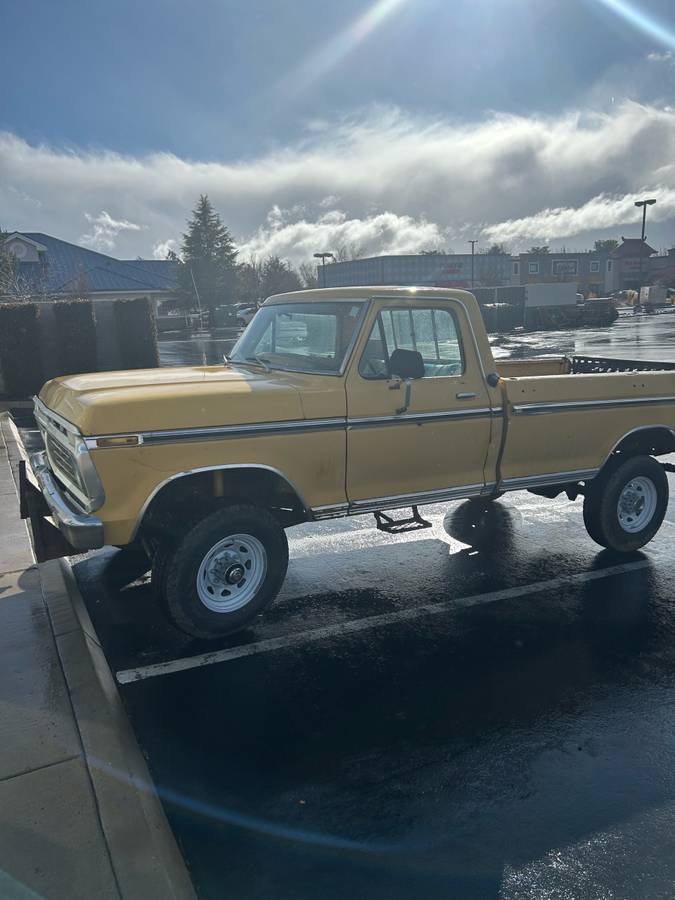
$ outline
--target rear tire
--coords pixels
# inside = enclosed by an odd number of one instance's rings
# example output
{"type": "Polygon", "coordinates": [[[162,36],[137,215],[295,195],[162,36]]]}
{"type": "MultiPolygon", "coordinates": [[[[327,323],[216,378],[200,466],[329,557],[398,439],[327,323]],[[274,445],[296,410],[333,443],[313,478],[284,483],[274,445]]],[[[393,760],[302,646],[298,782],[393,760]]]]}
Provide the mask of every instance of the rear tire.
{"type": "Polygon", "coordinates": [[[661,465],[652,457],[644,455],[630,458],[618,464],[588,484],[583,511],[585,526],[590,537],[601,546],[622,553],[633,552],[648,543],[660,528],[668,505],[669,493],[667,477],[661,465]]]}
{"type": "Polygon", "coordinates": [[[207,639],[223,636],[243,629],[273,601],[284,581],[288,563],[288,546],[285,532],[275,517],[267,510],[246,504],[236,504],[219,509],[193,525],[175,542],[161,546],[156,554],[153,570],[153,582],[164,612],[176,627],[193,637],[207,639]]]}

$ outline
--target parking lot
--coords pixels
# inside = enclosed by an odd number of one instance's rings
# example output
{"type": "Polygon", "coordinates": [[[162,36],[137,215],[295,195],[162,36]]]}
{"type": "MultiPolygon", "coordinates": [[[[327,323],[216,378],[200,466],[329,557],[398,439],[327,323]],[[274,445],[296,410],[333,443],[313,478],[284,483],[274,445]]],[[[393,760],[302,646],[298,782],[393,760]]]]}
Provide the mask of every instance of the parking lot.
{"type": "Polygon", "coordinates": [[[252,630],[213,644],[188,639],[163,622],[146,576],[125,586],[132,573],[123,553],[109,549],[74,562],[76,577],[201,898],[243,898],[672,897],[675,874],[675,601],[675,505],[652,545],[629,557],[617,557],[591,543],[583,528],[580,505],[518,492],[477,513],[468,502],[426,508],[434,529],[392,538],[376,531],[369,516],[292,529],[289,574],[280,598],[252,630]]]}

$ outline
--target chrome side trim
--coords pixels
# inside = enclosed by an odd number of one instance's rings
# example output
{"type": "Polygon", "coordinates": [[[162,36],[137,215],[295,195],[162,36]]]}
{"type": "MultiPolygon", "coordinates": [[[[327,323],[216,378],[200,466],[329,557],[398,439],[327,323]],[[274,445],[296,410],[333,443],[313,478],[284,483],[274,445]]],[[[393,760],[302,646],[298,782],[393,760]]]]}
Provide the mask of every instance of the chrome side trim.
{"type": "MultiPolygon", "coordinates": [[[[341,417],[326,419],[302,420],[189,428],[162,431],[142,432],[135,435],[139,438],[139,444],[122,447],[121,449],[133,449],[141,445],[155,445],[188,441],[193,442],[262,435],[293,433],[342,429],[346,428],[346,419],[341,417]]],[[[119,449],[121,448],[101,448],[96,446],[96,441],[101,438],[129,437],[133,435],[126,433],[124,434],[106,434],[87,437],[86,444],[91,449],[119,449]]]]}
{"type": "Polygon", "coordinates": [[[261,464],[225,464],[195,468],[175,473],[162,481],[152,490],[142,505],[137,517],[130,540],[134,540],[142,523],[144,516],[152,501],[163,488],[169,483],[180,478],[205,472],[228,470],[241,470],[254,469],[268,471],[282,478],[291,489],[298,499],[305,513],[309,513],[311,509],[294,483],[282,472],[274,467],[261,464]]]}
{"type": "Polygon", "coordinates": [[[385,509],[394,509],[410,505],[423,505],[448,500],[462,499],[491,493],[495,487],[495,482],[489,482],[414,493],[402,495],[387,496],[383,497],[354,501],[349,504],[349,515],[357,514],[385,509]]]}
{"type": "Polygon", "coordinates": [[[642,397],[606,400],[570,401],[547,403],[516,404],[512,407],[514,415],[535,415],[566,411],[580,411],[588,409],[594,409],[644,405],[654,405],[675,402],[675,396],[666,396],[662,397],[642,397]]]}
{"type": "Polygon", "coordinates": [[[569,482],[586,481],[595,477],[599,473],[599,468],[579,470],[546,474],[537,476],[526,476],[503,479],[499,485],[500,489],[509,490],[521,490],[529,488],[560,484],[569,482]]]}
{"type": "Polygon", "coordinates": [[[498,416],[502,416],[502,410],[496,411],[487,408],[463,409],[453,411],[401,414],[403,415],[358,417],[347,418],[347,428],[364,427],[398,424],[418,424],[475,418],[498,416]]]}
{"type": "Polygon", "coordinates": [[[311,513],[314,520],[322,520],[343,517],[347,515],[349,508],[348,504],[344,503],[344,504],[327,505],[312,508],[311,513]]]}

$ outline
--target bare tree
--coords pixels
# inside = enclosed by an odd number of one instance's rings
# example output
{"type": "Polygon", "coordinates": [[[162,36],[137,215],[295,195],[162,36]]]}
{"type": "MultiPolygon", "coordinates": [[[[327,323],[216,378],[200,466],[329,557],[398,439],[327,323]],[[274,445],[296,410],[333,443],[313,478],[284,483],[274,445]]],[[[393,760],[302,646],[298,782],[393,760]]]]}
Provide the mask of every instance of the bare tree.
{"type": "Polygon", "coordinates": [[[316,267],[311,262],[302,262],[298,268],[298,272],[302,285],[306,289],[313,289],[318,287],[318,279],[316,267]]]}
{"type": "Polygon", "coordinates": [[[362,247],[354,242],[339,244],[335,252],[335,260],[338,262],[342,262],[354,260],[362,258],[364,255],[364,251],[362,247]]]}

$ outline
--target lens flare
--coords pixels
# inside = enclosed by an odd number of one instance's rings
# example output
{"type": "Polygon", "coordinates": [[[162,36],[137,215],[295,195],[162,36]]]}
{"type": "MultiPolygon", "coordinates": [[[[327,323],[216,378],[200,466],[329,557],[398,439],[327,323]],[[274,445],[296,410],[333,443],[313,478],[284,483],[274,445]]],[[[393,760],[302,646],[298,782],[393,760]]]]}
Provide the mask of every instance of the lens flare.
{"type": "Polygon", "coordinates": [[[286,88],[292,92],[300,90],[325,76],[340,63],[395,12],[395,11],[410,0],[377,0],[370,8],[341,31],[325,43],[291,73],[285,81],[286,88]]]}
{"type": "Polygon", "coordinates": [[[672,50],[675,50],[675,31],[642,10],[633,3],[628,2],[628,0],[598,0],[604,5],[644,33],[672,50]]]}

